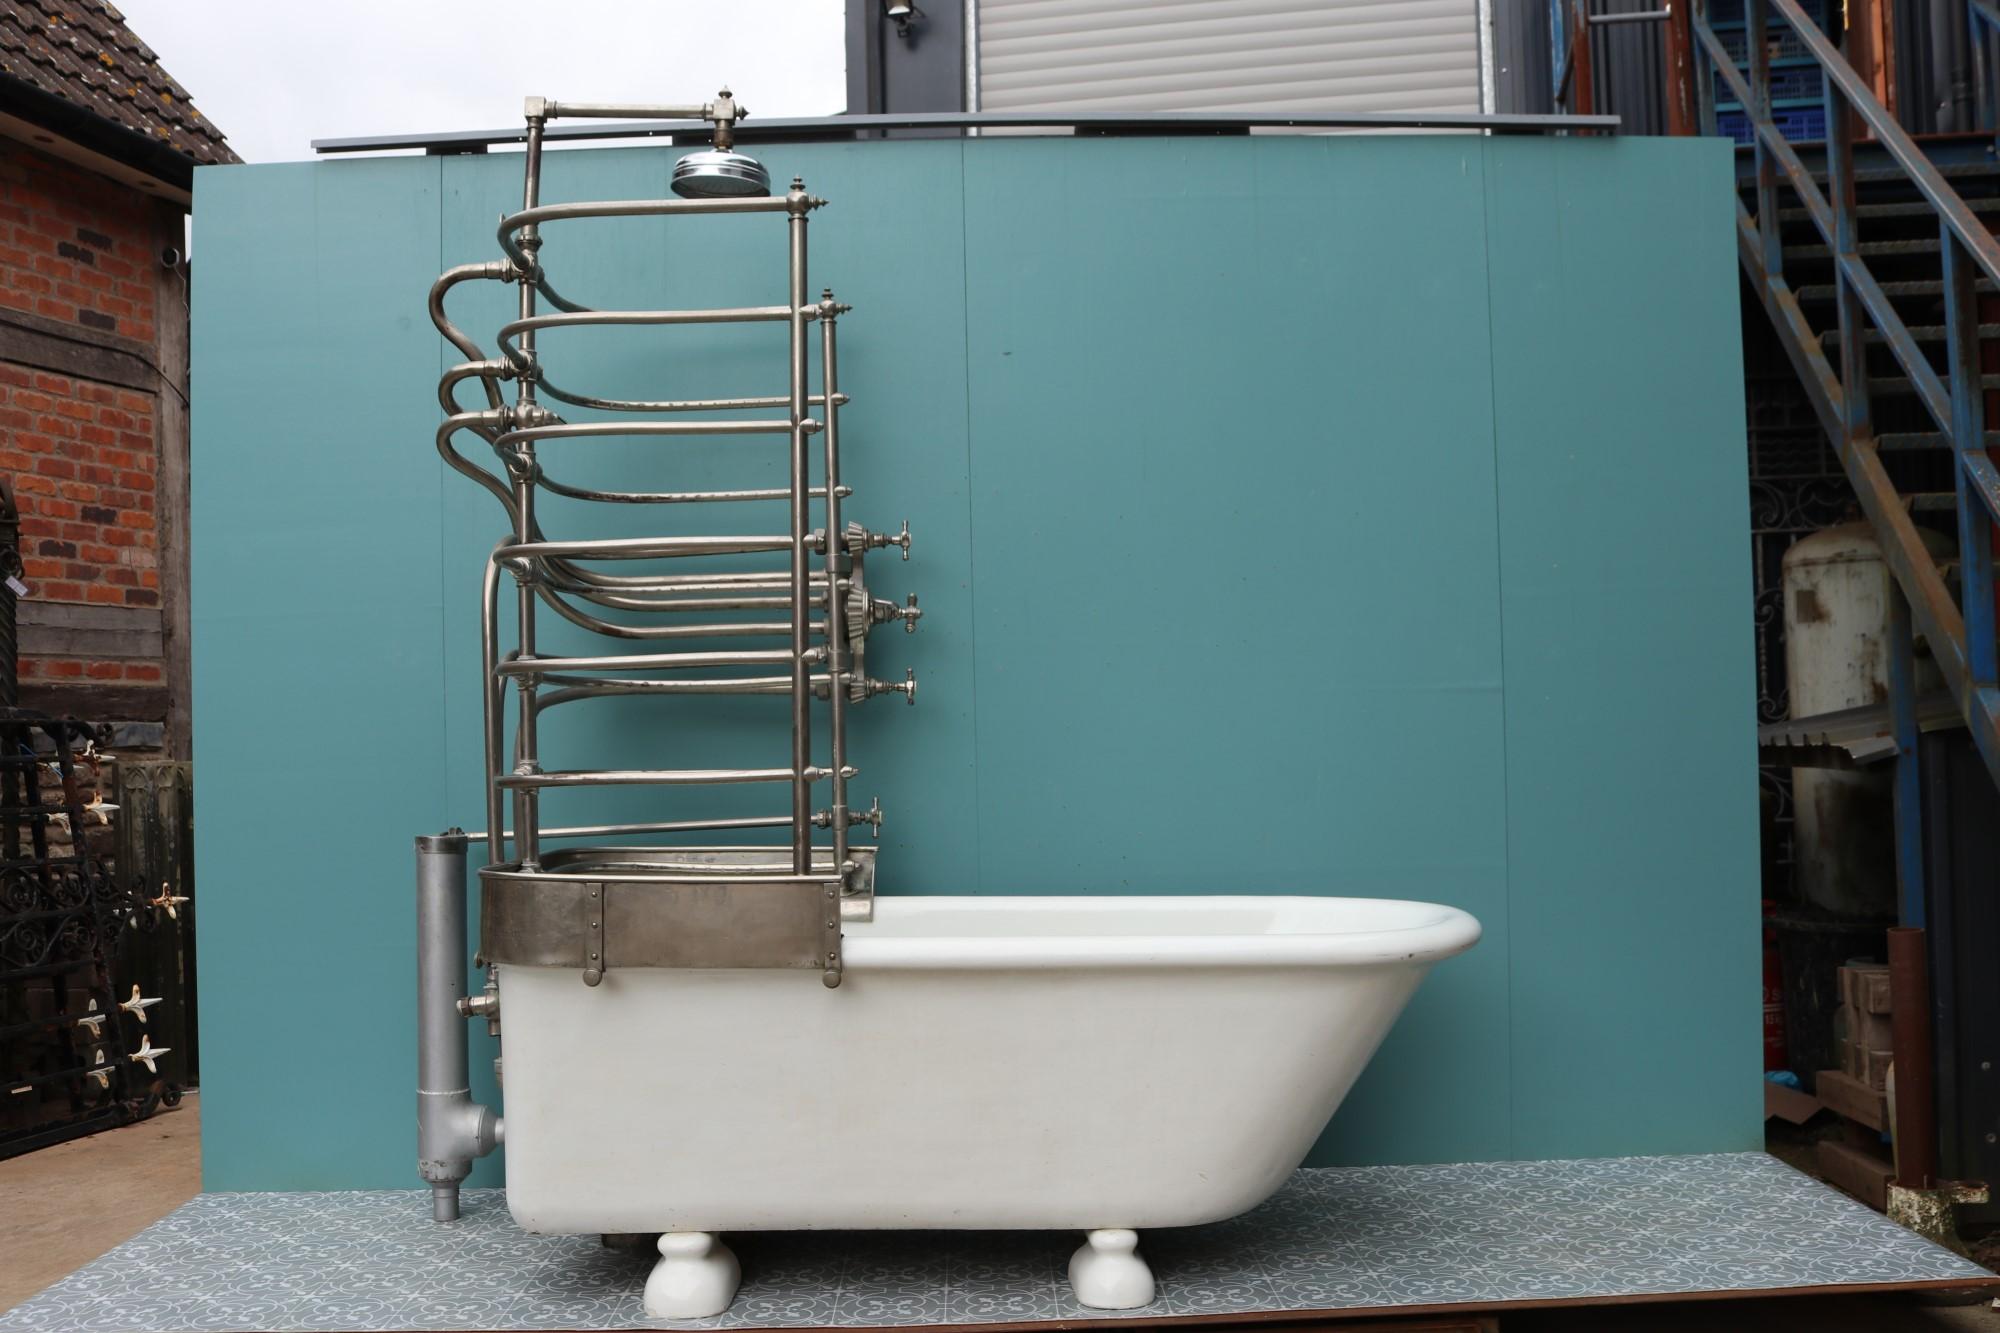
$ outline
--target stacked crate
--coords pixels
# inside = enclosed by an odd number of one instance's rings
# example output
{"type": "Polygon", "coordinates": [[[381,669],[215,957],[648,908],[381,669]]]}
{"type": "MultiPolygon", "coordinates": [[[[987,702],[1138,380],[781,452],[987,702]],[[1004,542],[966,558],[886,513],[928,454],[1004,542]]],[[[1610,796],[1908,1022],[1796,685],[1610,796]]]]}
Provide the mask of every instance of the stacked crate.
{"type": "MultiPolygon", "coordinates": [[[[1819,142],[1825,139],[1824,73],[1789,24],[1772,15],[1767,21],[1773,118],[1789,142],[1819,142]]],[[[1710,6],[1710,25],[1747,83],[1749,79],[1749,47],[1743,0],[1713,0],[1710,6]]],[[[1755,140],[1748,111],[1739,103],[1719,73],[1712,73],[1718,132],[1746,146],[1755,140]]],[[[1823,30],[1827,30],[1828,0],[1801,0],[1801,6],[1823,30]]]]}
{"type": "Polygon", "coordinates": [[[1836,1044],[1842,1067],[1819,1072],[1815,1088],[1821,1101],[1843,1119],[1840,1135],[1818,1144],[1819,1167],[1825,1178],[1879,1209],[1886,1207],[1886,1186],[1895,1171],[1882,1137],[1889,1131],[1887,1084],[1892,1054],[1889,968],[1882,965],[1846,965],[1838,970],[1841,1004],[1836,1014],[1836,1044]]]}

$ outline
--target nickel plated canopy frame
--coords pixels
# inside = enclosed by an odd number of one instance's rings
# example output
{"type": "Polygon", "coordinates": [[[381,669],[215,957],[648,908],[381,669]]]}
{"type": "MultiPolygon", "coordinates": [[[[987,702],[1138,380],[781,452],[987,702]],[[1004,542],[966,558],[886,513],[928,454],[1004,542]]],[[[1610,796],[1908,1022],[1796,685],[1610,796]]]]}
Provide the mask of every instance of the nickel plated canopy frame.
{"type": "Polygon", "coordinates": [[[773,195],[763,165],[733,148],[741,107],[727,90],[701,106],[630,106],[527,99],[523,206],[499,222],[500,260],[455,266],[432,285],[428,308],[439,331],[466,359],[441,375],[436,445],[444,461],[497,499],[508,527],[486,562],[482,591],[482,682],[487,864],[481,868],[483,994],[466,993],[467,833],[418,837],[419,1171],[432,1185],[438,1221],[457,1217],[459,1184],[504,1135],[500,1117],[470,1097],[465,1017],[483,1017],[499,1032],[499,964],[573,968],[593,987],[614,967],[786,968],[815,970],[829,988],[842,981],[842,922],[872,916],[875,848],[852,840],[857,825],[880,830],[881,806],[851,803],[848,709],[889,691],[915,702],[915,675],[876,681],[864,669],[868,632],[896,620],[913,632],[921,610],[869,595],[864,555],[894,545],[908,560],[910,533],[872,531],[843,514],[837,324],[848,309],[827,289],[808,297],[808,216],[824,204],[799,181],[773,195]],[[784,304],[700,309],[595,309],[565,297],[550,278],[545,226],[632,217],[697,228],[764,216],[784,223],[788,279],[784,304]],[[790,743],[753,768],[549,768],[542,763],[541,726],[548,710],[597,700],[779,695],[789,703],[790,743]],[[562,387],[546,370],[536,339],[555,329],[782,325],[788,337],[788,379],[782,392],[748,397],[611,398],[562,387]],[[557,117],[619,121],[696,116],[712,127],[713,147],[684,156],[672,175],[673,199],[543,203],[543,136],[557,117]],[[549,441],[642,440],[670,474],[674,449],[700,437],[727,442],[732,471],[755,483],[735,489],[605,490],[560,479],[538,454],[549,441]],[[547,827],[541,796],[550,789],[640,787],[670,790],[742,783],[785,789],[783,813],[547,827]],[[549,495],[630,512],[683,516],[715,506],[786,516],[779,531],[751,521],[722,536],[686,529],[632,537],[570,539],[544,531],[537,500],[549,495]],[[493,356],[447,317],[446,298],[461,283],[490,281],[518,287],[518,316],[497,329],[493,356]],[[602,651],[549,654],[537,642],[544,611],[609,642],[602,651]],[[616,842],[656,834],[729,834],[783,829],[783,844],[668,846],[616,842]],[[501,650],[500,597],[509,578],[515,594],[515,646],[501,650]],[[490,447],[498,468],[483,466],[458,448],[468,434],[490,447]],[[823,709],[828,751],[823,763],[813,753],[818,709],[823,709]],[[468,380],[485,401],[469,407],[458,394],[468,380]],[[590,419],[568,420],[557,406],[587,409],[590,419]],[[809,373],[817,343],[820,392],[809,373]]]}
{"type": "Polygon", "coordinates": [[[499,222],[500,260],[455,266],[432,285],[428,308],[439,331],[466,359],[440,377],[437,447],[444,461],[497,499],[509,525],[484,567],[481,626],[487,865],[481,867],[483,994],[467,994],[465,877],[469,836],[458,830],[418,839],[419,1163],[440,1221],[457,1217],[459,1184],[503,1136],[502,1120],[470,1097],[465,1017],[483,1017],[499,1032],[499,965],[572,967],[593,987],[614,967],[787,968],[816,970],[829,988],[842,981],[842,922],[872,916],[875,848],[852,841],[856,826],[881,826],[879,801],[861,811],[850,800],[848,708],[885,692],[915,700],[915,675],[876,681],[864,669],[868,632],[896,620],[913,632],[921,610],[869,595],[865,553],[895,545],[908,560],[909,524],[893,535],[844,520],[837,331],[846,307],[827,289],[808,297],[808,216],[823,205],[799,180],[773,195],[764,166],[733,148],[742,108],[727,90],[701,106],[630,106],[527,99],[523,206],[499,222]],[[763,216],[782,221],[788,255],[784,304],[700,309],[595,309],[565,297],[550,278],[545,226],[632,217],[697,228],[763,216]],[[547,768],[542,761],[541,725],[548,710],[601,699],[775,695],[789,702],[790,743],[753,768],[547,768]],[[788,337],[788,379],[782,392],[748,397],[611,398],[562,387],[546,370],[536,339],[555,329],[782,325],[788,337]],[[712,127],[713,147],[686,155],[674,169],[672,199],[543,203],[543,136],[557,117],[619,121],[696,116],[712,127]],[[546,442],[611,438],[643,441],[671,474],[674,449],[700,437],[726,442],[733,472],[754,483],[735,489],[606,490],[559,479],[538,454],[546,442]],[[784,788],[783,813],[546,827],[540,797],[551,789],[637,786],[670,790],[741,783],[784,788]],[[746,522],[732,535],[659,531],[636,537],[570,539],[544,531],[537,498],[548,496],[666,517],[719,506],[757,515],[784,507],[782,529],[746,522]],[[447,317],[446,298],[461,283],[492,281],[518,287],[518,316],[497,329],[492,356],[447,317]],[[549,654],[538,646],[538,618],[546,611],[610,643],[601,651],[549,654]],[[655,834],[732,834],[783,829],[783,844],[667,846],[615,842],[655,834]],[[516,644],[501,650],[500,596],[513,580],[516,644]],[[499,466],[490,470],[458,449],[467,434],[489,446],[499,466]],[[813,754],[816,710],[824,709],[828,753],[822,763],[813,754]],[[469,407],[458,396],[468,380],[485,401],[469,407]],[[817,343],[820,391],[813,393],[809,366],[817,343]],[[591,419],[567,420],[557,405],[588,410],[591,419]],[[512,686],[512,748],[505,720],[512,686]]]}
{"type": "Polygon", "coordinates": [[[486,831],[482,953],[487,961],[575,965],[593,986],[610,966],[809,966],[832,987],[841,980],[841,921],[871,915],[874,849],[851,840],[856,825],[880,826],[880,807],[851,804],[848,708],[887,691],[915,698],[915,678],[873,680],[864,671],[867,632],[895,619],[913,631],[921,610],[868,595],[864,553],[894,545],[908,558],[909,528],[889,534],[844,519],[837,347],[840,301],[808,295],[808,216],[824,204],[799,181],[773,195],[761,164],[733,150],[733,128],[745,112],[727,90],[700,107],[629,106],[528,99],[523,207],[499,223],[500,260],[450,268],[431,289],[430,312],[441,333],[468,359],[442,374],[437,447],[447,463],[496,497],[510,527],[487,561],[482,610],[486,831]],[[597,310],[563,296],[550,276],[550,223],[639,217],[695,227],[761,214],[785,223],[789,299],[781,305],[662,310],[597,310]],[[782,695],[790,705],[790,749],[755,768],[546,769],[539,730],[549,709],[608,697],[782,695]],[[739,398],[611,398],[561,387],[544,366],[537,335],[573,328],[744,324],[781,324],[789,337],[789,381],[782,393],[739,398]],[[713,126],[714,148],[686,156],[673,173],[674,199],[543,203],[544,128],[555,118],[642,119],[696,115],[713,126]],[[546,442],[613,437],[658,443],[662,456],[691,437],[741,437],[744,472],[773,462],[765,442],[785,441],[787,467],[767,467],[761,486],[722,490],[602,490],[562,481],[537,454],[546,442]],[[548,789],[766,784],[787,789],[788,809],[766,816],[545,827],[540,798],[548,789]],[[716,505],[787,512],[782,530],[567,540],[544,532],[537,499],[547,495],[666,514],[716,505]],[[457,284],[503,281],[519,287],[518,317],[497,329],[492,357],[445,315],[446,297],[457,284]],[[548,851],[546,843],[654,833],[725,832],[783,828],[788,846],[627,847],[595,844],[548,851]],[[537,620],[546,612],[616,643],[600,653],[552,656],[538,649],[537,620]],[[506,578],[514,583],[517,643],[501,651],[498,601],[506,578]],[[782,554],[782,567],[714,570],[710,558],[782,554]],[[458,450],[466,433],[489,445],[500,466],[490,471],[458,450]],[[815,709],[825,709],[828,754],[814,757],[815,709]],[[608,419],[566,420],[559,406],[584,407],[608,419]],[[486,401],[470,408],[457,395],[469,379],[486,401]],[[506,750],[509,685],[513,686],[511,753],[506,750]],[[661,572],[688,560],[701,572],[661,572]],[[820,392],[810,382],[816,343],[820,392]]]}

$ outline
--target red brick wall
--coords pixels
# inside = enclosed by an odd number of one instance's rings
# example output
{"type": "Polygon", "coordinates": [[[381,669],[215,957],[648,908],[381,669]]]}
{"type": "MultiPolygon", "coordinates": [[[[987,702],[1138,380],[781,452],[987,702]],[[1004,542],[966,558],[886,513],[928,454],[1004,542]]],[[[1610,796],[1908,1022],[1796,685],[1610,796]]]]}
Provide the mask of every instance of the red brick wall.
{"type": "Polygon", "coordinates": [[[0,141],[0,294],[0,305],[150,343],[156,340],[155,269],[159,247],[152,201],[136,190],[9,141],[0,141]]]}
{"type": "MultiPolygon", "coordinates": [[[[31,601],[151,608],[160,604],[156,502],[157,454],[153,395],[0,361],[0,468],[11,477],[21,514],[22,553],[31,601]]],[[[154,201],[125,186],[8,141],[0,141],[0,306],[157,346],[156,271],[159,248],[180,238],[161,236],[154,201]]],[[[163,679],[159,662],[22,657],[22,680],[154,683],[163,679]]]]}

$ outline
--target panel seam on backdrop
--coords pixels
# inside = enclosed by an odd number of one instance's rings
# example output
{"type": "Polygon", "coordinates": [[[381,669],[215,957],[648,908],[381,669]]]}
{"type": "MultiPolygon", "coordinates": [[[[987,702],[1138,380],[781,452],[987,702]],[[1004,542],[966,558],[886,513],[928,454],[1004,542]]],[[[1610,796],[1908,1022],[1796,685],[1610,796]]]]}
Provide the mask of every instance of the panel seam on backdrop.
{"type": "Polygon", "coordinates": [[[1493,227],[1492,160],[1493,137],[1480,137],[1482,165],[1481,186],[1482,255],[1485,273],[1490,433],[1493,467],[1493,502],[1495,522],[1495,599],[1500,665],[1500,757],[1502,828],[1502,895],[1506,925],[1506,967],[1507,1023],[1505,1036],[1507,1099],[1506,1142],[1508,1158],[1516,1158],[1516,1091],[1519,1079],[1514,1056],[1516,1014],[1514,933],[1512,913],[1512,827],[1509,793],[1510,788],[1507,647],[1505,624],[1505,568],[1501,482],[1499,374],[1495,359],[1498,344],[1494,318],[1495,301],[1491,237],[1493,227]]]}
{"type": "Polygon", "coordinates": [[[971,775],[973,791],[972,824],[974,844],[975,892],[985,892],[982,822],[980,710],[978,704],[979,656],[976,643],[978,610],[976,567],[972,386],[972,303],[970,293],[969,203],[967,197],[967,174],[966,139],[957,141],[960,162],[961,312],[965,425],[965,511],[967,566],[967,641],[970,654],[972,745],[971,775]]]}

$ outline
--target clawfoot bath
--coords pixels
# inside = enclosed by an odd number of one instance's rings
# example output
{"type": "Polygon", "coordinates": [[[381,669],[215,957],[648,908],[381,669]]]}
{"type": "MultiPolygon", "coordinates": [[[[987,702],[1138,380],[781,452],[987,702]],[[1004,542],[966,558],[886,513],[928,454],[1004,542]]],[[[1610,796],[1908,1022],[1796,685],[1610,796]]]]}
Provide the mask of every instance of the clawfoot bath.
{"type": "Polygon", "coordinates": [[[1299,1164],[1431,964],[1472,945],[1479,925],[1456,909],[1410,902],[1312,897],[1045,898],[892,897],[878,900],[874,920],[847,927],[847,978],[833,991],[811,974],[764,969],[615,968],[590,987],[572,969],[502,964],[509,1205],[525,1230],[564,1233],[664,1233],[646,1304],[655,1317],[690,1318],[725,1308],[737,1282],[736,1262],[718,1237],[730,1231],[825,1229],[1075,1229],[1088,1235],[1068,1270],[1080,1303],[1097,1308],[1139,1308],[1154,1299],[1137,1232],[1220,1220],[1256,1206],[1299,1164]]]}

